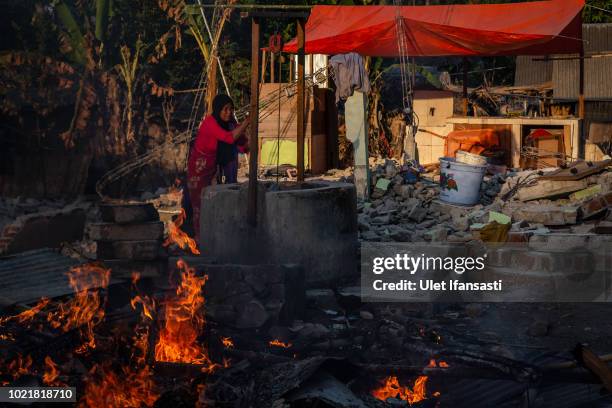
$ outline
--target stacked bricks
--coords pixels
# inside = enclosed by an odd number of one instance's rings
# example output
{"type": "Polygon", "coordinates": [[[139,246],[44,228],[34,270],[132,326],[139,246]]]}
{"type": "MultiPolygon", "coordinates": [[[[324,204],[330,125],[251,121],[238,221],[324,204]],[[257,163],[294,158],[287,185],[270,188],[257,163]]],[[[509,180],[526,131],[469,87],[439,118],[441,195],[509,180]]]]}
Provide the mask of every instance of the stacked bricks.
{"type": "Polygon", "coordinates": [[[149,203],[139,203],[135,204],[101,204],[100,209],[103,223],[91,224],[90,231],[90,236],[97,244],[97,258],[113,269],[113,276],[128,276],[133,272],[139,272],[146,276],[158,276],[161,272],[160,267],[164,265],[167,256],[162,248],[162,240],[164,232],[164,224],[159,220],[159,216],[154,206],[149,203]]]}

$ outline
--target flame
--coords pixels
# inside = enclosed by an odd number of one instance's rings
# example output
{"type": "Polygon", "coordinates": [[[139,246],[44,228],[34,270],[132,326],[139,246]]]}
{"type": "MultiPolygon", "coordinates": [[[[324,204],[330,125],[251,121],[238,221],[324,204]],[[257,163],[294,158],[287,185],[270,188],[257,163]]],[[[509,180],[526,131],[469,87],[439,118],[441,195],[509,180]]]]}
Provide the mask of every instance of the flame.
{"type": "Polygon", "coordinates": [[[133,271],[131,274],[131,281],[133,286],[136,286],[137,282],[140,280],[141,274],[138,272],[133,271]]]}
{"type": "Polygon", "coordinates": [[[231,365],[231,359],[227,358],[224,357],[222,363],[223,368],[229,368],[231,365]]]}
{"type": "Polygon", "coordinates": [[[288,348],[292,347],[292,343],[285,343],[277,339],[275,339],[271,341],[270,340],[269,345],[275,347],[288,348]]]}
{"type": "Polygon", "coordinates": [[[7,365],[8,372],[13,378],[15,380],[24,375],[31,373],[32,357],[29,355],[24,358],[19,353],[16,358],[12,362],[7,365]]]}
{"type": "Polygon", "coordinates": [[[96,365],[90,370],[89,379],[85,386],[84,395],[79,405],[80,407],[99,408],[97,407],[120,408],[140,408],[144,406],[148,407],[153,406],[159,395],[156,390],[156,386],[153,377],[151,368],[147,366],[137,370],[133,370],[128,367],[123,367],[118,373],[107,367],[103,367],[96,365]]]}
{"type": "Polygon", "coordinates": [[[172,244],[175,244],[182,249],[188,248],[195,255],[200,255],[200,251],[197,249],[197,245],[195,240],[189,237],[185,232],[180,229],[186,218],[186,214],[183,208],[181,212],[176,219],[172,222],[168,224],[168,236],[162,245],[166,247],[172,244]]]}
{"type": "Polygon", "coordinates": [[[425,376],[420,376],[416,379],[412,390],[407,386],[401,386],[396,376],[389,376],[384,381],[384,385],[372,391],[372,395],[376,398],[382,401],[385,401],[389,398],[398,398],[405,401],[411,405],[426,399],[426,383],[429,377],[425,376]]]}
{"type": "Polygon", "coordinates": [[[14,336],[10,333],[6,333],[8,334],[0,334],[0,340],[7,341],[13,341],[15,340],[14,336]]]}
{"type": "Polygon", "coordinates": [[[222,340],[222,342],[225,348],[232,348],[234,347],[234,343],[232,339],[229,337],[223,337],[222,340]]]}
{"type": "Polygon", "coordinates": [[[74,351],[78,353],[83,353],[90,349],[94,349],[96,346],[93,328],[103,320],[105,314],[104,305],[99,293],[99,288],[107,288],[110,281],[110,270],[94,264],[88,264],[71,268],[68,273],[69,283],[75,292],[75,297],[67,302],[59,304],[58,309],[48,314],[47,319],[53,328],[61,328],[65,333],[78,327],[85,342],[74,351]]]}
{"type": "Polygon", "coordinates": [[[131,299],[130,303],[132,308],[136,311],[136,305],[140,303],[143,309],[142,313],[147,319],[154,320],[153,316],[155,309],[155,300],[145,295],[141,296],[142,295],[137,295],[131,299]]]}
{"type": "Polygon", "coordinates": [[[207,277],[197,277],[194,269],[189,267],[183,260],[178,260],[177,265],[181,272],[181,282],[176,291],[176,297],[165,302],[165,326],[160,330],[158,342],[155,347],[155,357],[156,361],[197,364],[201,364],[205,366],[204,370],[213,370],[215,366],[209,358],[207,350],[197,342],[198,337],[205,327],[204,305],[205,301],[201,291],[207,277]]]}
{"type": "Polygon", "coordinates": [[[23,324],[30,321],[49,304],[50,300],[47,298],[43,297],[35,306],[28,310],[24,311],[17,315],[13,316],[4,317],[4,318],[0,317],[0,326],[4,325],[7,321],[16,320],[18,323],[23,324]]]}
{"type": "Polygon", "coordinates": [[[57,364],[52,360],[50,356],[46,356],[44,360],[45,364],[45,370],[43,376],[43,383],[48,386],[59,386],[61,383],[57,381],[60,373],[57,364]]]}
{"type": "Polygon", "coordinates": [[[435,367],[444,368],[448,368],[449,366],[449,364],[442,360],[438,362],[437,363],[435,359],[430,359],[429,363],[427,366],[427,368],[437,368],[435,367]]]}

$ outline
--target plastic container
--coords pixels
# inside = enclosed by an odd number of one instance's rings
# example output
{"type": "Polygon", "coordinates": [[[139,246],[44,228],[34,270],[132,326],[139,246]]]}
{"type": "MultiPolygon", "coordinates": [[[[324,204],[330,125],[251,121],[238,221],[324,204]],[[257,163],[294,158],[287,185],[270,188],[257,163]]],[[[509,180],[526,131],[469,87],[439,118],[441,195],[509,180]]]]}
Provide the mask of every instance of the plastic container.
{"type": "Polygon", "coordinates": [[[487,159],[486,157],[464,151],[458,150],[455,155],[457,163],[462,163],[476,165],[487,165],[487,159]]]}
{"type": "Polygon", "coordinates": [[[440,199],[448,203],[464,205],[475,205],[479,200],[479,195],[481,183],[487,168],[487,165],[474,165],[462,163],[458,163],[455,158],[440,158],[440,199]]]}

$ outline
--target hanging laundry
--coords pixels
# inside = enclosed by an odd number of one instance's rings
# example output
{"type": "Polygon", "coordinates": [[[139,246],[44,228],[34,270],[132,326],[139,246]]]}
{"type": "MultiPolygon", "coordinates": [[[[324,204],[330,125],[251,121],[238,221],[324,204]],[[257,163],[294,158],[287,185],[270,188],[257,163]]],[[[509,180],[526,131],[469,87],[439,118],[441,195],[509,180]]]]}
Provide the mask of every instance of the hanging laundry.
{"type": "Polygon", "coordinates": [[[368,75],[365,69],[364,60],[362,56],[353,52],[352,53],[336,55],[330,58],[329,65],[333,71],[334,75],[333,79],[336,86],[336,102],[344,100],[353,95],[355,90],[365,93],[370,92],[370,84],[368,75]]]}

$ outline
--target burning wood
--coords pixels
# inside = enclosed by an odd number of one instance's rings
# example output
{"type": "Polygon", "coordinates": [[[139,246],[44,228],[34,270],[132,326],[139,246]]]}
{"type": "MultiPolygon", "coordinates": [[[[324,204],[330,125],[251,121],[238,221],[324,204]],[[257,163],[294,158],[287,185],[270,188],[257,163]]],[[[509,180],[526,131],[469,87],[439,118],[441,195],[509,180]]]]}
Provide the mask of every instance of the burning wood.
{"type": "Polygon", "coordinates": [[[395,376],[389,376],[384,381],[384,385],[372,391],[372,395],[376,398],[382,401],[385,401],[390,398],[397,398],[405,401],[411,405],[427,399],[426,392],[426,383],[429,377],[425,376],[419,376],[415,381],[413,388],[411,389],[407,386],[401,386],[397,377],[395,376]]]}
{"type": "Polygon", "coordinates": [[[89,380],[86,385],[83,398],[80,403],[80,407],[104,407],[139,408],[143,406],[151,407],[157,399],[159,395],[156,390],[156,386],[152,375],[152,371],[149,366],[139,369],[133,369],[128,366],[122,368],[119,374],[110,368],[96,365],[89,371],[89,380]]]}
{"type": "Polygon", "coordinates": [[[19,322],[17,323],[23,324],[30,321],[48,305],[50,300],[43,297],[35,306],[30,309],[24,311],[17,315],[0,318],[0,326],[1,326],[8,322],[13,320],[19,322]]]}
{"type": "Polygon", "coordinates": [[[175,244],[182,249],[188,249],[195,255],[200,255],[200,251],[198,250],[196,241],[190,237],[180,228],[183,224],[186,218],[185,210],[181,208],[181,212],[174,221],[168,224],[168,238],[164,241],[163,246],[167,247],[172,244],[175,244]]]}
{"type": "Polygon", "coordinates": [[[202,332],[205,326],[204,304],[205,300],[201,292],[207,277],[197,277],[194,269],[189,267],[184,261],[180,260],[176,263],[181,272],[181,282],[176,291],[176,297],[165,302],[165,325],[160,331],[159,338],[155,348],[155,361],[194,364],[204,365],[203,371],[212,371],[216,366],[209,358],[207,349],[198,343],[198,337],[202,332]]]}
{"type": "Polygon", "coordinates": [[[269,344],[270,346],[275,347],[288,348],[292,347],[292,343],[285,343],[277,339],[275,339],[269,342],[269,344]]]}
{"type": "Polygon", "coordinates": [[[60,303],[56,311],[52,311],[47,315],[47,320],[53,328],[60,328],[65,332],[78,328],[85,342],[74,351],[78,353],[83,353],[96,347],[93,328],[102,322],[105,314],[103,302],[99,292],[99,288],[107,288],[110,281],[110,270],[94,264],[89,264],[75,267],[68,272],[69,284],[75,291],[75,297],[64,303],[60,303]]]}
{"type": "Polygon", "coordinates": [[[430,359],[430,361],[428,365],[427,364],[427,368],[437,368],[435,367],[444,368],[448,368],[449,366],[449,364],[442,360],[438,362],[437,363],[435,359],[430,359]]]}
{"type": "Polygon", "coordinates": [[[45,370],[43,376],[43,383],[48,386],[57,386],[64,385],[58,379],[60,372],[57,365],[50,356],[46,356],[44,360],[45,364],[45,370]]]}
{"type": "Polygon", "coordinates": [[[228,337],[223,337],[222,339],[222,343],[225,348],[232,348],[234,347],[234,343],[232,339],[228,337]]]}

